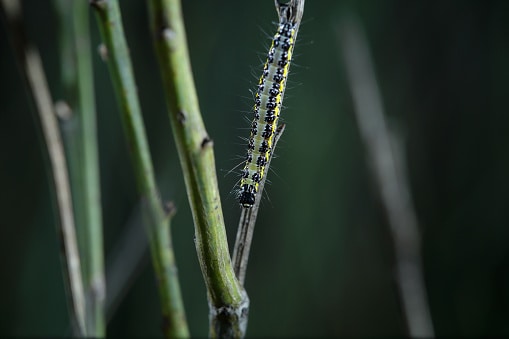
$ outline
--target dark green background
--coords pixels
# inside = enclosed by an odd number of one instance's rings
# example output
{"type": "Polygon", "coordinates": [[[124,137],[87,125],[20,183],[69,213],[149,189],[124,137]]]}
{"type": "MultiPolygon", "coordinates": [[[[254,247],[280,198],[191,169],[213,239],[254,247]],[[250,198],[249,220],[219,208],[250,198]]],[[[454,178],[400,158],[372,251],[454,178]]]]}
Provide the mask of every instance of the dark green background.
{"type": "MultiPolygon", "coordinates": [[[[433,321],[438,335],[509,334],[509,210],[508,206],[509,140],[509,1],[406,1],[327,1],[307,0],[283,112],[287,128],[277,149],[254,239],[246,285],[251,301],[249,336],[361,336],[404,335],[405,329],[394,278],[392,242],[370,175],[355,119],[335,29],[346,10],[355,13],[365,27],[388,116],[405,138],[405,152],[413,197],[423,236],[424,269],[433,321]]],[[[0,335],[65,335],[70,333],[60,268],[48,176],[36,127],[3,25],[0,31],[0,273],[0,335]]],[[[195,80],[205,123],[214,143],[223,206],[231,245],[240,211],[232,192],[238,176],[228,173],[244,154],[251,98],[277,16],[272,0],[210,2],[185,0],[183,7],[195,80]]],[[[163,98],[161,83],[150,39],[144,1],[121,1],[124,24],[135,70],[147,130],[163,199],[173,200],[178,208],[172,228],[187,316],[193,336],[207,335],[208,312],[206,294],[194,247],[192,221],[163,98]]],[[[94,59],[99,131],[105,246],[109,254],[138,202],[132,171],[107,68],[95,52],[94,59]]],[[[159,307],[152,268],[148,259],[109,323],[108,335],[160,335],[159,307]]],[[[61,98],[57,24],[51,1],[24,1],[29,37],[40,49],[54,99],[61,98]]],[[[91,16],[93,49],[100,43],[96,22],[91,16]]]]}

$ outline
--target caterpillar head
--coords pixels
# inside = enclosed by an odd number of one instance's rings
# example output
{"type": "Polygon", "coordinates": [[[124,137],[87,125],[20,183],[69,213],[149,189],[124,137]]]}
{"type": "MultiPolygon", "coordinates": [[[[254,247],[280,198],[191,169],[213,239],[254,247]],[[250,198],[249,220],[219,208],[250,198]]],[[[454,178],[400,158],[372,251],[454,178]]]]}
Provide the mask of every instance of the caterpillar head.
{"type": "Polygon", "coordinates": [[[254,205],[256,196],[256,190],[254,186],[252,185],[244,184],[241,188],[239,196],[239,202],[242,207],[246,208],[250,208],[254,205]]]}

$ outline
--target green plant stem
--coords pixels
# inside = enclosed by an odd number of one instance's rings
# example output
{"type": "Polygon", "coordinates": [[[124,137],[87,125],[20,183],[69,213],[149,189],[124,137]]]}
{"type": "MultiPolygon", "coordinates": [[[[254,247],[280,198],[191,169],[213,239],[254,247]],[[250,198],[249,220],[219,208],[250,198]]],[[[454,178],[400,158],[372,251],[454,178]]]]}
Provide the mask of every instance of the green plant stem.
{"type": "Polygon", "coordinates": [[[20,3],[15,0],[1,0],[2,10],[16,55],[17,61],[23,75],[31,101],[37,111],[43,138],[46,145],[49,167],[53,181],[51,187],[56,200],[57,212],[57,231],[60,242],[62,267],[69,308],[71,322],[75,331],[75,335],[86,336],[85,319],[85,299],[82,281],[80,260],[76,238],[72,202],[64,149],[52,100],[40,56],[36,48],[27,42],[22,21],[20,3]]]}
{"type": "Polygon", "coordinates": [[[104,303],[105,297],[104,252],[103,248],[98,148],[92,61],[89,32],[89,9],[85,1],[75,1],[59,0],[54,2],[60,19],[60,39],[62,66],[61,71],[65,100],[64,106],[68,113],[59,115],[63,118],[62,128],[67,150],[67,158],[69,166],[74,205],[75,219],[82,263],[83,277],[86,294],[86,320],[87,334],[96,337],[105,337],[105,318],[104,303]]]}
{"type": "Polygon", "coordinates": [[[118,0],[99,1],[93,0],[89,3],[95,9],[103,41],[107,48],[109,69],[121,110],[121,114],[125,132],[130,148],[138,189],[142,197],[146,219],[148,237],[150,245],[152,258],[158,284],[163,316],[163,330],[166,337],[188,337],[189,333],[182,300],[169,229],[169,222],[172,213],[165,213],[156,185],[154,173],[135,83],[133,71],[123,30],[118,0]]]}
{"type": "Polygon", "coordinates": [[[82,140],[80,125],[77,109],[77,72],[74,37],[74,30],[68,28],[73,26],[73,2],[65,0],[53,0],[58,20],[59,49],[60,59],[59,59],[62,93],[55,105],[56,113],[59,118],[60,128],[65,149],[71,187],[75,223],[78,243],[80,254],[84,284],[86,286],[88,267],[87,256],[83,255],[87,247],[87,242],[85,229],[86,225],[85,218],[83,214],[85,210],[82,175],[82,150],[81,146],[82,140]]]}
{"type": "Polygon", "coordinates": [[[86,255],[88,264],[87,283],[87,320],[88,334],[92,336],[101,337],[105,336],[105,313],[104,309],[105,291],[104,259],[103,240],[102,217],[100,189],[99,164],[97,128],[93,76],[92,58],[91,54],[89,30],[89,9],[85,1],[73,1],[73,17],[78,77],[78,105],[80,117],[82,150],[83,154],[83,188],[88,246],[86,255]]]}
{"type": "Polygon", "coordinates": [[[184,176],[195,226],[196,246],[203,276],[207,287],[211,314],[211,336],[220,336],[224,335],[243,336],[247,320],[246,307],[248,303],[247,297],[234,274],[229,253],[217,182],[212,141],[206,131],[201,117],[189,59],[180,1],[176,0],[149,0],[149,10],[151,27],[156,50],[160,64],[170,118],[184,176]]]}

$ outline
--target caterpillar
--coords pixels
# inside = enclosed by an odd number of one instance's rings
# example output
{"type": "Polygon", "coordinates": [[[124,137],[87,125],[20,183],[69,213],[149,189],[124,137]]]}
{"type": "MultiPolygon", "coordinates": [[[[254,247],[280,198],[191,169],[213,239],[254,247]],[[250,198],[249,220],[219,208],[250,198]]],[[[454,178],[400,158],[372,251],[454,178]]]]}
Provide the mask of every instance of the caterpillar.
{"type": "Polygon", "coordinates": [[[272,40],[262,74],[259,80],[255,95],[255,103],[253,107],[254,118],[252,122],[245,163],[241,176],[239,195],[239,204],[245,208],[250,208],[254,205],[259,186],[266,173],[266,166],[272,153],[275,132],[280,114],[289,70],[292,59],[296,38],[303,12],[304,0],[292,0],[286,3],[275,0],[275,3],[279,18],[278,29],[272,40]]]}

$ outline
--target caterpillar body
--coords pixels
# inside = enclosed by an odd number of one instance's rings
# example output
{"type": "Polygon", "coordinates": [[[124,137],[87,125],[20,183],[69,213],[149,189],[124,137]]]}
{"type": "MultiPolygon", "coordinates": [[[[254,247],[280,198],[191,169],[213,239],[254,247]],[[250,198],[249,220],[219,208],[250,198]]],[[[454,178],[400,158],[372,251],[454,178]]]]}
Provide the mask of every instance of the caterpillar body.
{"type": "Polygon", "coordinates": [[[273,38],[263,70],[262,76],[260,77],[255,95],[255,103],[253,107],[254,118],[252,122],[245,165],[241,173],[239,200],[240,205],[245,208],[251,208],[255,202],[260,184],[266,174],[266,166],[272,153],[273,148],[274,136],[281,110],[286,83],[294,49],[295,41],[303,12],[304,1],[293,0],[285,4],[275,1],[279,17],[279,22],[277,31],[273,38]]]}

